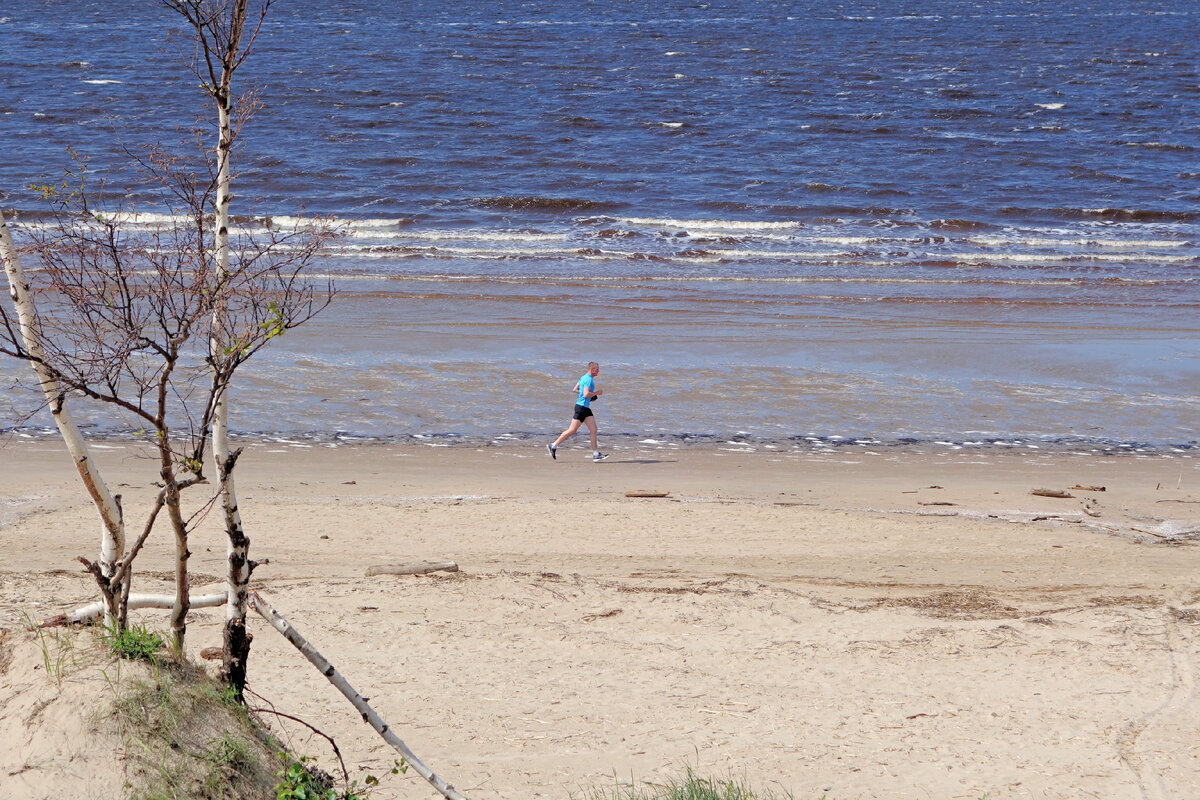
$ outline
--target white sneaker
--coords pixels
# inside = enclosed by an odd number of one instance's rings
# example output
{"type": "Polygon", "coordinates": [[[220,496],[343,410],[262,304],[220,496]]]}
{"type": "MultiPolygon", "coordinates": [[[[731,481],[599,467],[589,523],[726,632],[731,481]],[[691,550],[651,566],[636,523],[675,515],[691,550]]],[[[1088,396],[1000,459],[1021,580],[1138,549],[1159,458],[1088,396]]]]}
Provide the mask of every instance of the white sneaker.
{"type": "Polygon", "coordinates": [[[593,456],[593,462],[598,462],[607,459],[609,456],[609,454],[601,453],[595,453],[593,456]]]}

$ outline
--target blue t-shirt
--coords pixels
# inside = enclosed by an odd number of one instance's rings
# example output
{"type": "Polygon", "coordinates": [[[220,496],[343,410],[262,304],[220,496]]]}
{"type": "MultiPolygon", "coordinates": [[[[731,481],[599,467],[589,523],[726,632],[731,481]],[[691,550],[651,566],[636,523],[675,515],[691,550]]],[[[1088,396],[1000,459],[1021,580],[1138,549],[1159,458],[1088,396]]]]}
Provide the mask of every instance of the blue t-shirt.
{"type": "Polygon", "coordinates": [[[586,390],[590,390],[594,392],[594,381],[593,377],[590,373],[586,373],[579,379],[579,397],[576,404],[586,407],[590,407],[590,399],[585,395],[586,390]]]}

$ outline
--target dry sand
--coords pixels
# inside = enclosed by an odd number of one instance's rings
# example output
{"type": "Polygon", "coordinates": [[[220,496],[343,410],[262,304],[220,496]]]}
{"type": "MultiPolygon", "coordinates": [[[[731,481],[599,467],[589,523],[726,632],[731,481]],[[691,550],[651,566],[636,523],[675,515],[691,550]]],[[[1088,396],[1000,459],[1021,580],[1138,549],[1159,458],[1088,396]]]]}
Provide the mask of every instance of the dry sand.
{"type": "MultiPolygon", "coordinates": [[[[896,451],[847,446],[825,454],[786,454],[742,448],[630,449],[597,466],[574,448],[554,462],[535,444],[488,447],[306,447],[282,443],[250,447],[238,469],[243,513],[253,544],[256,588],[337,666],[427,764],[474,800],[561,797],[617,778],[653,781],[693,767],[705,775],[746,777],[755,787],[791,791],[799,800],[867,798],[1191,798],[1200,792],[1200,702],[1197,696],[1200,606],[1200,459],[1188,454],[1103,456],[1036,451],[896,451]],[[459,573],[367,577],[369,566],[427,561],[456,561],[459,573]],[[1035,497],[1030,490],[1072,488],[1072,498],[1035,497]],[[632,499],[626,491],[669,490],[666,498],[632,499]]],[[[96,703],[104,694],[87,675],[48,681],[23,613],[40,618],[95,598],[73,558],[96,553],[98,524],[59,444],[13,441],[0,450],[0,787],[5,797],[120,796],[120,767],[88,741],[87,684],[96,703]]],[[[334,736],[358,776],[385,771],[395,755],[298,653],[256,616],[250,689],[334,736]]],[[[99,451],[136,527],[152,493],[153,465],[122,448],[99,451]]],[[[195,593],[220,589],[224,543],[210,518],[193,537],[195,593]]],[[[143,555],[135,591],[165,590],[171,562],[165,532],[143,555]]],[[[200,610],[191,617],[188,651],[220,644],[220,610],[200,610]]],[[[433,790],[412,773],[384,781],[377,798],[428,798],[433,790]]],[[[322,741],[289,726],[295,747],[331,761],[322,741]]],[[[138,618],[165,630],[165,613],[144,611],[138,618]]]]}

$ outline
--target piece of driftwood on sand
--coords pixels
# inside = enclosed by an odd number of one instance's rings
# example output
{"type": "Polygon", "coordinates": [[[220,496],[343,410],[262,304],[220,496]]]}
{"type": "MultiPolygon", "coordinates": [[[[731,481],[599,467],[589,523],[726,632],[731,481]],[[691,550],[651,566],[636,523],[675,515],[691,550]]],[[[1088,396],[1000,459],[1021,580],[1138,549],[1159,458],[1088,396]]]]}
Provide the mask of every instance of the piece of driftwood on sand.
{"type": "MultiPolygon", "coordinates": [[[[103,614],[105,607],[104,602],[98,601],[64,613],[45,618],[40,627],[60,627],[75,624],[91,623],[97,621],[103,614]]],[[[175,595],[151,594],[131,594],[128,600],[128,608],[132,610],[146,608],[171,609],[175,601],[175,595]]],[[[222,593],[190,597],[189,609],[209,608],[221,606],[227,602],[227,593],[222,593]]]]}
{"type": "Polygon", "coordinates": [[[1041,488],[1031,490],[1030,494],[1032,495],[1046,497],[1067,499],[1075,497],[1068,492],[1061,490],[1041,488]]]}
{"type": "Polygon", "coordinates": [[[250,596],[254,609],[302,653],[352,704],[383,739],[402,755],[405,763],[411,766],[448,800],[468,800],[460,793],[423,763],[391,729],[365,700],[324,656],[318,651],[282,616],[269,605],[256,591],[250,596]]]}
{"type": "Polygon", "coordinates": [[[458,565],[452,561],[426,562],[406,564],[386,565],[375,565],[367,568],[365,575],[369,577],[381,575],[405,575],[424,574],[439,571],[455,572],[459,571],[458,565]]]}

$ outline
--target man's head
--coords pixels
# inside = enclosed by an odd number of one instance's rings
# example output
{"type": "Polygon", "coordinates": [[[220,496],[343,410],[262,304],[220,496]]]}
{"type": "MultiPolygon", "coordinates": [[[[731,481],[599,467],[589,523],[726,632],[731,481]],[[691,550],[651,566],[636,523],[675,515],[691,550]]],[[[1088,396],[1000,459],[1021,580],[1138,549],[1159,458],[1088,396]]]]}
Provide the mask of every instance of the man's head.
{"type": "Polygon", "coordinates": [[[593,361],[588,363],[588,373],[594,377],[599,373],[600,369],[600,365],[596,362],[593,361]]]}

